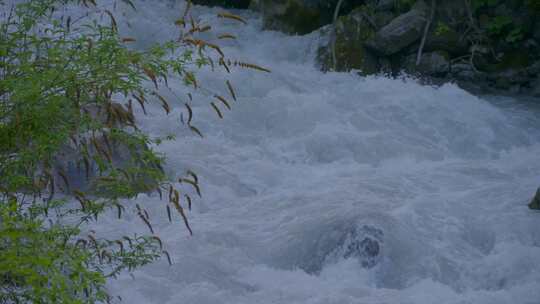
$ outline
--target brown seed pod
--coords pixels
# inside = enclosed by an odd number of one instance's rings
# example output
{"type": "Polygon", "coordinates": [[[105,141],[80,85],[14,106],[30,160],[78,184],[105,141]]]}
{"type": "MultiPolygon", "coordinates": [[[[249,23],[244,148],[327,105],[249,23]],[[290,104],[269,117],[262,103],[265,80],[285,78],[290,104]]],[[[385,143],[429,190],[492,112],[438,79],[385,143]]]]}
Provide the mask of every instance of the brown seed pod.
{"type": "Polygon", "coordinates": [[[244,24],[247,24],[247,22],[241,17],[237,15],[232,14],[227,12],[222,12],[218,14],[218,17],[221,18],[231,19],[237,21],[238,21],[244,24]]]}
{"type": "Polygon", "coordinates": [[[214,102],[212,102],[210,103],[212,107],[219,117],[221,119],[223,119],[223,116],[221,112],[217,106],[216,106],[214,102]]]}
{"type": "Polygon", "coordinates": [[[226,80],[226,84],[230,94],[234,101],[237,101],[236,95],[232,85],[231,84],[229,80],[226,80]]]}

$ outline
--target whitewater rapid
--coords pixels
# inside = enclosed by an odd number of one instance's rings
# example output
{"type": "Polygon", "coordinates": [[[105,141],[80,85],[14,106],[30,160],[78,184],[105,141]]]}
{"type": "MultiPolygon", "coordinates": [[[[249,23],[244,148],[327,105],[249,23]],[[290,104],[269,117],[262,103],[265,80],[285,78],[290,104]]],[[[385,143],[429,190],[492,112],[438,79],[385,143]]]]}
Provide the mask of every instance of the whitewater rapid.
{"type": "MultiPolygon", "coordinates": [[[[193,90],[182,85],[179,79],[169,78],[171,89],[160,92],[171,101],[172,113],[166,116],[157,104],[147,116],[137,113],[141,125],[153,136],[175,135],[177,139],[155,147],[167,156],[167,173],[174,179],[190,169],[198,173],[203,193],[188,216],[195,235],[190,236],[178,217],[171,225],[166,218],[165,203],[156,195],[143,195],[123,205],[134,210],[135,201],[148,210],[156,233],[162,238],[174,264],[170,267],[164,259],[134,272],[133,276],[126,274],[109,284],[110,292],[129,304],[218,303],[314,303],[495,304],[499,303],[540,304],[540,214],[527,209],[527,203],[540,184],[540,103],[503,98],[479,99],[451,84],[437,88],[418,84],[415,80],[361,77],[353,73],[321,73],[313,62],[320,35],[292,36],[262,30],[260,15],[247,11],[234,11],[248,20],[248,25],[215,17],[223,9],[194,6],[194,15],[219,33],[234,33],[238,41],[219,41],[227,57],[252,62],[273,70],[271,74],[234,68],[233,73],[206,68],[196,74],[207,90],[193,90]],[[221,121],[209,105],[214,93],[228,95],[224,79],[231,81],[239,98],[221,121]],[[179,118],[190,91],[193,95],[194,123],[204,135],[202,139],[182,125],[179,118]]],[[[174,23],[186,4],[182,1],[136,1],[137,13],[122,5],[115,7],[122,34],[137,38],[136,47],[144,47],[157,40],[174,37],[174,23]]],[[[94,229],[109,236],[148,232],[133,213],[118,221],[113,214],[101,219],[94,229]]]]}

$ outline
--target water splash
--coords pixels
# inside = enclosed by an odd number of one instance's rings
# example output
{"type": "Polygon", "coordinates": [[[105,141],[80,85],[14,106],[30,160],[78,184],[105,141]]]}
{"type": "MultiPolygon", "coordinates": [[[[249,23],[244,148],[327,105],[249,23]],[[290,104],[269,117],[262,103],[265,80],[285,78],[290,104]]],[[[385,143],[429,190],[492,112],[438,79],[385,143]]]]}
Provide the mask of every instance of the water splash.
{"type": "MultiPolygon", "coordinates": [[[[234,32],[240,39],[224,43],[223,50],[232,59],[245,59],[272,69],[272,74],[243,71],[199,71],[198,78],[210,90],[194,92],[195,123],[205,135],[205,140],[178,126],[183,103],[174,103],[172,113],[165,118],[157,107],[147,116],[138,115],[144,129],[154,135],[175,134],[178,140],[157,147],[168,156],[169,175],[174,176],[189,168],[198,172],[205,198],[195,202],[190,218],[195,234],[190,238],[180,222],[168,225],[162,201],[154,196],[141,196],[136,200],[150,212],[157,232],[165,242],[175,264],[158,263],[137,271],[134,280],[127,275],[110,283],[111,292],[121,295],[126,303],[415,303],[537,303],[540,298],[540,217],[525,207],[540,181],[540,109],[529,104],[502,97],[494,101],[475,97],[450,84],[438,88],[420,85],[413,79],[364,78],[352,73],[321,73],[312,64],[319,34],[292,36],[261,30],[260,16],[252,12],[236,12],[249,21],[247,26],[214,18],[219,8],[194,7],[195,16],[221,32],[234,32]],[[238,101],[221,121],[208,105],[213,93],[228,94],[223,79],[229,79],[237,90],[238,101]]],[[[137,13],[117,6],[122,32],[137,38],[139,48],[175,33],[173,23],[185,2],[136,1],[137,13]]],[[[144,227],[134,219],[119,220],[104,217],[96,230],[108,233],[144,231],[144,227]]],[[[164,91],[163,95],[173,100],[191,91],[172,77],[169,81],[175,93],[164,91]]]]}

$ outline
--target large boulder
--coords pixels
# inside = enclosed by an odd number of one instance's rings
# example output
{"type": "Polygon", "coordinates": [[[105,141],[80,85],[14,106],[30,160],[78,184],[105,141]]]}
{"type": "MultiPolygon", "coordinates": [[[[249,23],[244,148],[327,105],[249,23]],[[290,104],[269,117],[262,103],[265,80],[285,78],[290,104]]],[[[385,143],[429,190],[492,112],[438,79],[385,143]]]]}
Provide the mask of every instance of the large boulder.
{"type": "Polygon", "coordinates": [[[227,8],[247,9],[249,6],[251,1],[249,0],[192,0],[193,5],[194,4],[208,6],[219,6],[227,8]]]}
{"type": "MultiPolygon", "coordinates": [[[[276,30],[291,34],[307,34],[325,25],[332,23],[334,12],[339,0],[257,0],[252,3],[252,7],[258,8],[262,12],[263,18],[263,25],[265,29],[276,30]]],[[[340,10],[340,15],[348,13],[355,7],[363,3],[363,0],[352,0],[348,1],[344,1],[340,10]]]]}
{"type": "Polygon", "coordinates": [[[372,51],[365,47],[366,41],[374,36],[378,23],[388,22],[391,17],[385,18],[385,14],[374,15],[368,7],[362,6],[352,11],[349,15],[340,17],[337,21],[335,29],[331,28],[327,29],[328,33],[328,40],[326,44],[319,48],[317,58],[323,71],[335,70],[338,71],[349,71],[352,69],[360,70],[363,74],[373,74],[379,72],[381,68],[379,59],[372,51]],[[334,56],[336,61],[334,64],[334,56]]]}
{"type": "Polygon", "coordinates": [[[419,39],[422,35],[426,22],[428,7],[423,1],[418,1],[412,9],[406,13],[399,16],[378,31],[375,36],[366,43],[367,46],[379,54],[386,56],[396,54],[419,39]]]}
{"type": "Polygon", "coordinates": [[[528,206],[529,206],[530,209],[539,210],[540,210],[540,189],[539,187],[536,193],[536,194],[528,206]]]}

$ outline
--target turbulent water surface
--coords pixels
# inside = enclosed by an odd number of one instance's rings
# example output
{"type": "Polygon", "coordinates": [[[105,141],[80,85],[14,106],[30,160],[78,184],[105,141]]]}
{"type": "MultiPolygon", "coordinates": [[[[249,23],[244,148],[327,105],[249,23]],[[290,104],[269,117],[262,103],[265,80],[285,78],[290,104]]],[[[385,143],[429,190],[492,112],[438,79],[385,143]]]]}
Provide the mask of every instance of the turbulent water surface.
{"type": "MultiPolygon", "coordinates": [[[[504,98],[482,99],[471,95],[451,84],[436,88],[417,84],[414,80],[362,77],[352,73],[321,73],[313,64],[319,35],[291,36],[261,29],[260,16],[253,12],[237,11],[249,24],[215,18],[220,9],[195,6],[193,12],[202,22],[213,26],[215,33],[234,33],[239,40],[220,42],[227,57],[252,62],[272,69],[272,73],[235,69],[230,75],[221,69],[199,71],[198,78],[207,89],[193,92],[194,124],[205,134],[203,140],[178,122],[188,90],[178,79],[168,79],[172,90],[162,90],[174,109],[167,117],[157,106],[138,118],[144,128],[154,136],[176,135],[176,139],[157,147],[168,157],[167,172],[175,178],[190,168],[199,174],[203,191],[202,199],[194,199],[194,210],[188,215],[195,234],[191,238],[179,218],[168,224],[164,202],[156,195],[140,195],[135,201],[146,208],[174,263],[170,266],[163,260],[110,283],[110,293],[122,296],[124,303],[341,303],[461,303],[488,304],[507,303],[540,304],[540,214],[528,210],[527,203],[540,183],[540,110],[537,103],[504,98]],[[214,93],[228,94],[224,79],[229,79],[237,90],[238,100],[220,121],[209,105],[214,93]]],[[[137,48],[157,40],[175,37],[174,21],[181,13],[185,2],[137,1],[137,13],[122,5],[115,8],[124,34],[137,38],[137,48]]],[[[96,228],[99,233],[118,234],[146,233],[145,225],[132,215],[118,221],[112,215],[101,220],[96,228]]]]}

